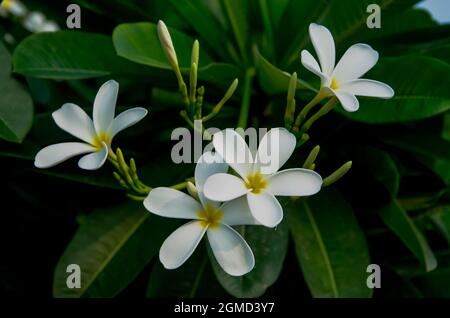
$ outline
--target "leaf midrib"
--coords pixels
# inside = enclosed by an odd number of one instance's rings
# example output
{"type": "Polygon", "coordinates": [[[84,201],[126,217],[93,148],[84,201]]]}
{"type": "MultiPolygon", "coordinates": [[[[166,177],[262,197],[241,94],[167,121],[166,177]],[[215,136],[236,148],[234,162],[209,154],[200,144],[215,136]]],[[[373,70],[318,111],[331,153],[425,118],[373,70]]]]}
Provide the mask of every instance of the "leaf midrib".
{"type": "Polygon", "coordinates": [[[317,239],[318,244],[325,263],[330,280],[333,293],[333,294],[335,298],[339,297],[339,293],[337,288],[335,276],[333,271],[329,257],[327,252],[321,235],[310,208],[310,207],[305,200],[304,204],[308,218],[310,222],[315,235],[317,239]]]}
{"type": "Polygon", "coordinates": [[[103,270],[125,243],[136,231],[140,226],[146,219],[148,217],[149,213],[143,213],[142,217],[136,222],[134,226],[131,227],[131,228],[122,238],[116,246],[108,256],[102,263],[94,273],[95,274],[91,275],[92,278],[85,286],[81,291],[79,295],[80,297],[86,293],[90,287],[97,277],[103,270]]]}

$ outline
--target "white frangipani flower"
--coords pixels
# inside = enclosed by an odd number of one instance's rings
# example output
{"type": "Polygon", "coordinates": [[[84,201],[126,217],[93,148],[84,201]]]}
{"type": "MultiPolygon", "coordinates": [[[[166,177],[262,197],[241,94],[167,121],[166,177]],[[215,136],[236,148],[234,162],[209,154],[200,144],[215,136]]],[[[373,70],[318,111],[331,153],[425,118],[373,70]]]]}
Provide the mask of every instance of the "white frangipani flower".
{"type": "Polygon", "coordinates": [[[152,190],[144,202],[146,209],[155,214],[165,217],[187,219],[193,220],[176,229],[162,244],[159,254],[160,261],[166,269],[174,269],[179,267],[190,257],[201,240],[206,233],[213,253],[218,263],[230,276],[241,276],[251,271],[255,263],[253,254],[249,246],[239,233],[231,227],[237,225],[253,225],[258,224],[249,211],[246,200],[239,199],[228,202],[222,205],[206,198],[203,193],[204,184],[207,178],[216,173],[225,173],[228,169],[228,164],[218,162],[222,160],[217,154],[206,152],[200,159],[196,166],[195,173],[195,180],[199,201],[180,191],[171,188],[161,187],[152,190]]]}
{"type": "Polygon", "coordinates": [[[74,156],[89,153],[81,158],[78,162],[80,168],[88,170],[94,170],[100,168],[104,163],[108,156],[110,149],[112,140],[117,133],[136,123],[146,116],[147,112],[145,108],[138,107],[129,109],[123,112],[114,118],[119,84],[112,79],[101,86],[94,100],[93,113],[93,120],[89,117],[83,109],[76,105],[71,103],[67,103],[51,114],[56,124],[62,129],[85,142],[68,142],[51,145],[40,150],[36,155],[34,165],[39,168],[48,168],[56,165],[74,156]]]}
{"type": "Polygon", "coordinates": [[[296,137],[284,128],[273,128],[262,138],[256,154],[252,154],[244,139],[232,129],[227,129],[214,134],[213,141],[216,152],[221,155],[224,159],[241,177],[223,173],[217,173],[208,178],[204,186],[204,194],[209,199],[222,202],[232,200],[243,196],[247,202],[253,217],[261,224],[270,227],[274,227],[282,221],[283,215],[283,209],[275,196],[306,196],[315,194],[321,189],[322,179],[320,175],[311,170],[299,168],[285,170],[277,172],[290,157],[296,146],[296,137]]]}
{"type": "Polygon", "coordinates": [[[344,109],[350,112],[356,111],[359,107],[359,102],[355,96],[363,96],[383,98],[390,98],[394,96],[394,92],[392,88],[384,83],[373,80],[365,79],[359,79],[377,63],[379,55],[372,47],[366,44],[355,44],[348,49],[337,64],[335,66],[335,44],[331,33],[326,27],[312,23],[309,27],[309,34],[320,63],[306,50],[301,51],[301,61],[305,68],[312,72],[321,78],[321,90],[328,94],[334,95],[338,98],[344,109]]]}

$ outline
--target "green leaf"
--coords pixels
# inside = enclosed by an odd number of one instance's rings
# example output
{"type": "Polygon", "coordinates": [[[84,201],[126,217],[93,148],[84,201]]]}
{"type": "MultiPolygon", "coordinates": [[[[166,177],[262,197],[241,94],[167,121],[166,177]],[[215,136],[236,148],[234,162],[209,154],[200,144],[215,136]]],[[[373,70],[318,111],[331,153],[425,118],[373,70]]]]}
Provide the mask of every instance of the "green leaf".
{"type": "Polygon", "coordinates": [[[437,267],[437,261],[431,249],[422,233],[419,230],[400,205],[394,199],[392,202],[379,210],[378,212],[385,223],[402,241],[415,256],[416,256],[427,271],[431,271],[437,267]]]}
{"type": "Polygon", "coordinates": [[[223,28],[209,9],[204,3],[197,1],[195,2],[191,0],[171,0],[171,4],[179,14],[185,18],[187,22],[191,25],[206,43],[207,47],[211,49],[216,54],[226,60],[230,60],[230,56],[227,52],[227,44],[228,40],[222,36],[216,36],[219,34],[223,35],[227,33],[225,29],[223,28]]]}
{"type": "Polygon", "coordinates": [[[209,254],[214,272],[218,280],[227,292],[236,297],[243,298],[258,297],[264,294],[267,288],[274,284],[280,274],[283,266],[283,262],[287,251],[288,239],[288,230],[286,222],[283,222],[274,229],[267,228],[260,226],[253,226],[241,227],[241,233],[251,248],[255,258],[255,268],[249,273],[240,277],[231,276],[224,272],[215,259],[211,251],[209,254]]]}
{"type": "Polygon", "coordinates": [[[450,113],[446,113],[443,117],[444,122],[443,125],[442,132],[441,134],[442,138],[448,141],[450,141],[450,113]]]}
{"type": "MultiPolygon", "coordinates": [[[[288,88],[291,75],[289,73],[282,71],[273,65],[264,58],[260,53],[257,48],[253,49],[259,83],[264,91],[268,94],[271,95],[282,93],[287,93],[288,88]]],[[[312,91],[316,91],[312,86],[298,78],[297,83],[297,89],[307,89],[312,91]]]]}
{"type": "Polygon", "coordinates": [[[354,216],[352,209],[336,191],[328,190],[322,190],[319,194],[307,199],[302,198],[295,201],[290,207],[288,212],[289,226],[296,248],[296,253],[302,269],[303,274],[313,297],[371,297],[373,291],[367,287],[366,282],[368,275],[366,271],[367,267],[370,263],[369,251],[363,234],[354,216]]]}
{"type": "Polygon", "coordinates": [[[449,205],[445,205],[443,206],[439,206],[428,210],[428,216],[431,221],[434,225],[438,231],[445,239],[450,246],[450,207],[449,205]]]}
{"type": "MultiPolygon", "coordinates": [[[[168,70],[171,68],[161,47],[157,32],[157,26],[151,23],[142,22],[144,23],[130,23],[122,24],[116,27],[113,33],[113,37],[114,45],[118,55],[137,63],[147,65],[156,68],[168,70]]],[[[228,86],[233,79],[240,76],[240,70],[233,65],[221,63],[212,63],[210,58],[203,50],[200,54],[200,65],[205,65],[198,68],[198,76],[200,80],[208,81],[222,85],[228,86]]],[[[170,29],[171,36],[177,53],[178,61],[183,73],[187,73],[189,71],[192,46],[193,40],[184,34],[175,30],[170,29]]]]}
{"type": "MultiPolygon", "coordinates": [[[[173,297],[192,298],[196,295],[199,283],[204,279],[204,274],[208,260],[207,254],[196,251],[182,266],[174,270],[166,270],[159,261],[155,265],[151,273],[149,283],[147,289],[146,296],[151,298],[158,297],[173,297]]],[[[199,248],[203,248],[203,246],[199,246],[199,248]]]]}
{"type": "Polygon", "coordinates": [[[152,215],[142,207],[142,203],[130,202],[117,206],[96,210],[90,214],[82,224],[60,259],[56,268],[54,278],[53,292],[54,296],[67,298],[78,297],[114,297],[127,286],[143,269],[157,253],[162,242],[170,232],[172,225],[169,220],[152,215]],[[81,288],[69,289],[66,284],[67,276],[66,269],[69,264],[78,264],[81,269],[81,288]]]}
{"type": "Polygon", "coordinates": [[[411,153],[417,159],[424,164],[424,166],[431,170],[448,185],[450,182],[450,142],[446,140],[441,139],[440,136],[426,130],[422,129],[420,134],[416,134],[417,129],[397,129],[394,134],[390,133],[385,135],[382,140],[386,143],[394,146],[411,153]]]}
{"type": "Polygon", "coordinates": [[[433,58],[418,56],[406,56],[397,58],[389,58],[382,60],[366,78],[372,78],[389,84],[395,90],[395,96],[389,100],[360,98],[360,109],[356,112],[350,113],[344,111],[340,106],[338,109],[342,114],[354,120],[369,123],[386,123],[401,122],[426,118],[442,113],[450,109],[450,69],[450,65],[446,63],[433,58]],[[420,79],[415,77],[411,77],[411,64],[415,69],[420,70],[420,79]]]}
{"type": "Polygon", "coordinates": [[[236,41],[240,50],[244,63],[248,60],[248,54],[249,46],[251,38],[250,27],[249,23],[251,10],[250,6],[252,1],[226,0],[222,0],[223,5],[227,14],[228,19],[235,36],[236,41]]]}
{"type": "Polygon", "coordinates": [[[145,69],[118,56],[116,54],[110,37],[104,35],[92,33],[73,31],[59,31],[61,32],[44,33],[40,33],[29,36],[19,44],[14,53],[14,71],[27,76],[62,80],[92,78],[96,77],[116,75],[129,75],[145,73],[145,69]]]}
{"type": "Polygon", "coordinates": [[[11,57],[5,46],[0,41],[0,62],[1,60],[0,72],[0,138],[4,139],[11,142],[21,143],[32,126],[33,116],[33,103],[31,97],[18,81],[14,80],[10,75],[11,71],[11,57]]]}
{"type": "Polygon", "coordinates": [[[397,169],[396,165],[389,154],[376,148],[368,147],[364,149],[364,157],[360,158],[360,160],[363,160],[369,171],[372,176],[385,187],[391,198],[395,199],[397,196],[400,183],[400,176],[397,169]]]}
{"type": "Polygon", "coordinates": [[[367,8],[369,4],[375,3],[380,6],[382,14],[382,19],[409,8],[419,0],[405,0],[401,1],[385,0],[349,0],[345,1],[339,0],[307,0],[303,1],[291,0],[284,11],[277,33],[284,35],[278,37],[277,47],[279,55],[283,57],[280,64],[285,67],[291,65],[294,61],[298,61],[300,52],[310,42],[308,32],[308,27],[310,23],[319,23],[330,29],[333,35],[338,50],[345,50],[347,47],[339,45],[342,43],[346,44],[356,36],[359,32],[367,30],[366,22],[368,17],[367,8]]]}

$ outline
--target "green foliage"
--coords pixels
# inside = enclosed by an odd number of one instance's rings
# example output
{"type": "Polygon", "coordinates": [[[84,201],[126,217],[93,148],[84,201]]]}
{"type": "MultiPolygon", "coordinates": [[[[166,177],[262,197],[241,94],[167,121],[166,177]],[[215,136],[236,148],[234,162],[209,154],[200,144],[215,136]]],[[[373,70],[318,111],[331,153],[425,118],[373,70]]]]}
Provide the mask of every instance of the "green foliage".
{"type": "MultiPolygon", "coordinates": [[[[382,269],[382,289],[373,292],[376,297],[448,297],[450,229],[450,65],[450,26],[436,23],[427,12],[414,8],[415,0],[279,0],[237,1],[231,0],[103,1],[78,1],[83,10],[83,29],[50,33],[27,34],[19,20],[7,20],[0,33],[10,33],[17,42],[0,45],[0,159],[7,168],[4,177],[6,205],[16,206],[10,213],[26,210],[34,218],[41,218],[41,210],[55,209],[68,220],[55,219],[53,226],[63,238],[52,237],[52,261],[62,253],[54,273],[53,292],[54,297],[112,297],[135,292],[136,285],[146,287],[146,297],[206,297],[230,295],[240,297],[311,295],[315,297],[370,297],[374,294],[366,285],[368,263],[378,263],[382,269]],[[295,99],[291,95],[291,107],[298,115],[319,88],[319,79],[300,64],[300,52],[304,49],[314,52],[307,31],[311,22],[323,24],[334,34],[338,59],[353,43],[367,43],[380,53],[380,61],[365,77],[385,82],[395,90],[395,96],[388,100],[359,97],[360,109],[352,114],[339,107],[310,128],[287,166],[300,167],[313,147],[320,143],[320,153],[309,166],[325,177],[345,162],[352,161],[352,169],[335,184],[311,198],[286,199],[285,221],[274,230],[256,226],[237,227],[252,248],[256,259],[255,270],[242,277],[231,277],[222,270],[203,242],[192,257],[179,269],[166,271],[157,259],[158,249],[178,223],[152,215],[143,208],[141,202],[128,202],[108,167],[96,172],[77,171],[74,159],[58,168],[39,170],[33,167],[34,156],[41,147],[71,139],[53,123],[50,113],[68,101],[89,106],[99,85],[109,79],[120,81],[119,106],[124,109],[133,106],[149,107],[148,119],[114,139],[114,146],[123,149],[125,158],[135,158],[140,181],[152,187],[177,185],[180,189],[193,175],[193,164],[173,164],[170,158],[172,129],[189,125],[178,115],[185,105],[176,89],[177,82],[160,44],[156,27],[159,20],[163,20],[170,30],[183,77],[187,83],[190,76],[192,45],[196,39],[200,44],[197,91],[211,127],[227,128],[245,122],[258,129],[283,126],[288,86],[292,73],[297,75],[295,99]],[[378,3],[382,10],[382,29],[366,28],[367,4],[378,3]],[[82,289],[67,289],[67,264],[80,264],[82,272],[82,289]],[[227,90],[237,77],[239,81],[235,94],[222,105],[216,106],[227,90]]],[[[40,10],[62,23],[45,0],[35,0],[32,10],[40,10]]],[[[18,236],[17,232],[8,233],[8,238],[18,236]]]]}
{"type": "Polygon", "coordinates": [[[367,275],[366,269],[370,262],[368,247],[363,234],[355,218],[352,209],[336,191],[322,190],[320,194],[308,199],[298,199],[289,209],[289,223],[291,234],[295,243],[297,257],[309,288],[314,297],[331,297],[335,298],[344,297],[370,297],[373,291],[366,286],[367,275]]]}

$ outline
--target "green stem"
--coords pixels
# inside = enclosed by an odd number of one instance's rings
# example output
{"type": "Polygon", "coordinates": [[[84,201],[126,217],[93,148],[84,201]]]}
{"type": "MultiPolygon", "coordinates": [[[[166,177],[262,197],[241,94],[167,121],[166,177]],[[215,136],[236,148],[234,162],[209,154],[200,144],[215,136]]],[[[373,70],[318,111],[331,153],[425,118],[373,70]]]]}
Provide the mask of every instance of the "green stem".
{"type": "Polygon", "coordinates": [[[338,101],[336,97],[332,97],[320,110],[309,119],[305,123],[302,127],[301,129],[301,133],[304,133],[309,130],[313,123],[323,116],[325,115],[333,109],[336,105],[338,101]]]}
{"type": "Polygon", "coordinates": [[[265,31],[266,37],[267,35],[267,48],[271,50],[273,53],[273,42],[274,44],[273,37],[273,33],[268,6],[267,4],[267,0],[259,0],[261,15],[265,31]]]}
{"type": "Polygon", "coordinates": [[[246,128],[249,114],[252,89],[252,82],[255,75],[255,69],[253,68],[248,68],[245,75],[244,86],[244,90],[238,122],[237,127],[243,128],[244,129],[246,128]]]}
{"type": "Polygon", "coordinates": [[[317,94],[301,111],[297,117],[294,124],[294,130],[298,131],[300,126],[303,121],[307,116],[311,109],[315,106],[326,97],[326,94],[322,92],[322,90],[317,93],[317,94]]]}

